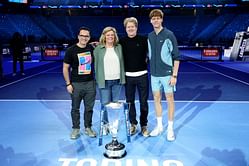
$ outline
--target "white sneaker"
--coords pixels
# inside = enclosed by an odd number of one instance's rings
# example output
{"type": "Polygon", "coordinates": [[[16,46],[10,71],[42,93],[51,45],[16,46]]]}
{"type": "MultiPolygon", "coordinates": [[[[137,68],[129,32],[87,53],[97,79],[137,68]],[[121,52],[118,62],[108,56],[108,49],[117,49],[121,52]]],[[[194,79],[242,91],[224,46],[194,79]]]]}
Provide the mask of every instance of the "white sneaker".
{"type": "Polygon", "coordinates": [[[103,136],[108,135],[109,131],[109,125],[108,124],[104,124],[103,127],[103,131],[102,135],[105,135],[103,136]]]}
{"type": "Polygon", "coordinates": [[[174,141],[175,139],[174,130],[172,129],[169,130],[168,128],[167,133],[167,140],[170,141],[174,141]]]}
{"type": "Polygon", "coordinates": [[[157,127],[159,126],[155,127],[154,129],[150,134],[150,136],[156,136],[160,135],[163,131],[163,127],[157,127]]]}

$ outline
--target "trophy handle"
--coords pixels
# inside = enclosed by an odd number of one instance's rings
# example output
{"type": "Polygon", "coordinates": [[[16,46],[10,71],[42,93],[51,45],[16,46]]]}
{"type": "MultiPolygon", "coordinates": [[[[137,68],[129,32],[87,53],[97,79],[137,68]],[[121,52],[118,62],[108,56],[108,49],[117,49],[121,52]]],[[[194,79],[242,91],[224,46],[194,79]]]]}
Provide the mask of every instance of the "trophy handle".
{"type": "Polygon", "coordinates": [[[100,121],[99,136],[99,145],[100,147],[103,143],[103,125],[104,127],[103,116],[105,111],[105,107],[101,106],[100,117],[100,121]]]}
{"type": "Polygon", "coordinates": [[[130,128],[129,117],[130,103],[124,103],[124,111],[126,128],[127,142],[131,142],[130,133],[130,128]]]}

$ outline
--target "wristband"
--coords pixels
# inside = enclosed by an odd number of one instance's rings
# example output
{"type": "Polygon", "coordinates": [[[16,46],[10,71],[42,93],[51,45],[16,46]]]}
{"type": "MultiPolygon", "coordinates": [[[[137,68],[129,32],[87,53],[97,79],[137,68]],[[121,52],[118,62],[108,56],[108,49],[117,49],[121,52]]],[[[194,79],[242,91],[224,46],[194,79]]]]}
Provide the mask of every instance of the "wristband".
{"type": "Polygon", "coordinates": [[[172,77],[177,78],[177,76],[176,75],[172,75],[172,77]]]}
{"type": "Polygon", "coordinates": [[[70,83],[65,85],[67,86],[65,87],[67,87],[72,84],[70,83]]]}

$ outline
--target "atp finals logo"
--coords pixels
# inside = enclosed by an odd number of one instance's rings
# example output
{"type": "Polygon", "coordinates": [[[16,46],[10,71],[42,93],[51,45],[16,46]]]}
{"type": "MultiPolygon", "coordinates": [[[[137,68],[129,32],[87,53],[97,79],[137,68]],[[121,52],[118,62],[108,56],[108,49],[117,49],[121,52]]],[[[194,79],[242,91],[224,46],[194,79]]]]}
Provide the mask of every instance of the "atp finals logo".
{"type": "Polygon", "coordinates": [[[74,158],[59,158],[59,160],[58,160],[61,164],[61,166],[184,166],[183,163],[177,160],[166,160],[162,161],[151,159],[152,160],[134,159],[117,160],[111,159],[106,159],[98,160],[91,158],[82,159],[74,158]]]}

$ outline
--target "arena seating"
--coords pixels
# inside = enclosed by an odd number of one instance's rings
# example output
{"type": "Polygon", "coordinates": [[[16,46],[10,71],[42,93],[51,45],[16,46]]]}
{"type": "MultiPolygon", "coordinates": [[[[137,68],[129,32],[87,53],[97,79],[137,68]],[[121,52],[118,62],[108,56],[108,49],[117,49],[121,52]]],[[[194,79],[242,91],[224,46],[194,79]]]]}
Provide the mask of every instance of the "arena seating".
{"type": "MultiPolygon", "coordinates": [[[[59,15],[53,16],[52,14],[48,16],[46,15],[34,14],[30,15],[20,14],[0,14],[0,34],[2,41],[0,42],[8,42],[8,41],[14,32],[19,32],[23,35],[28,36],[33,36],[33,42],[40,42],[42,38],[46,38],[48,41],[55,42],[63,40],[71,40],[76,38],[78,28],[85,25],[92,29],[92,37],[97,41],[104,27],[108,26],[112,26],[116,28],[119,35],[121,36],[125,35],[125,31],[123,25],[124,16],[84,16],[83,14],[79,16],[59,15]]],[[[184,45],[191,45],[197,42],[200,42],[210,44],[228,40],[233,39],[236,32],[246,30],[249,23],[249,14],[237,14],[225,13],[227,14],[213,15],[181,16],[166,16],[164,22],[164,26],[173,31],[178,39],[179,44],[184,45]]],[[[139,34],[146,35],[153,30],[148,16],[137,16],[139,23],[139,34]]]]}

